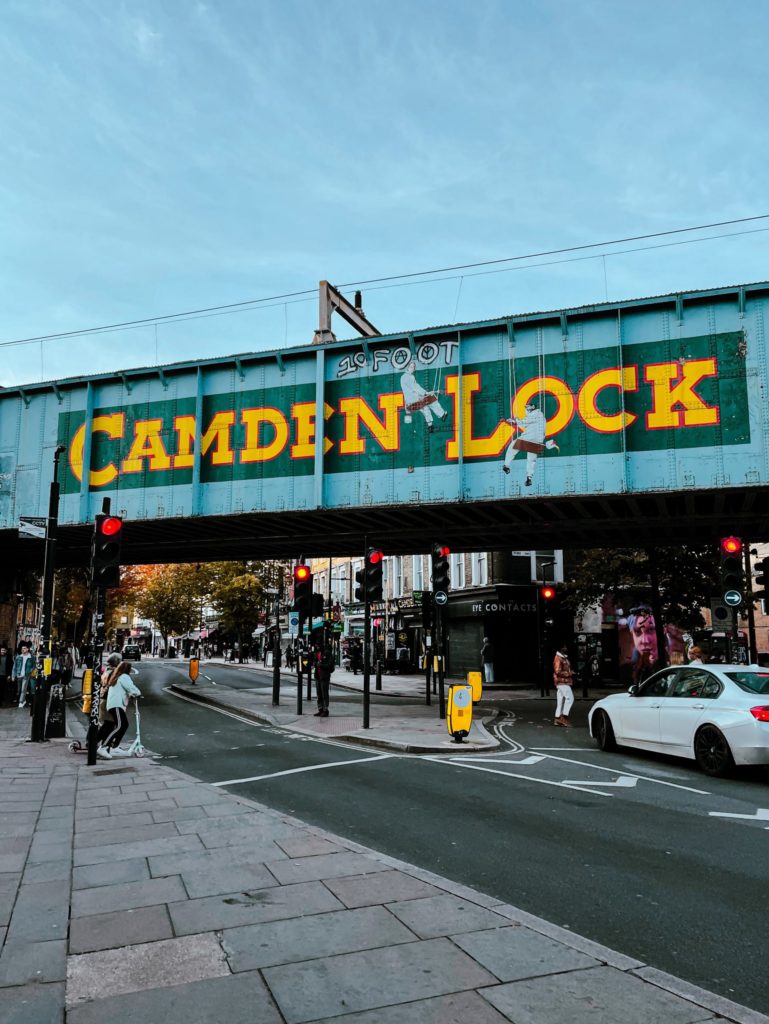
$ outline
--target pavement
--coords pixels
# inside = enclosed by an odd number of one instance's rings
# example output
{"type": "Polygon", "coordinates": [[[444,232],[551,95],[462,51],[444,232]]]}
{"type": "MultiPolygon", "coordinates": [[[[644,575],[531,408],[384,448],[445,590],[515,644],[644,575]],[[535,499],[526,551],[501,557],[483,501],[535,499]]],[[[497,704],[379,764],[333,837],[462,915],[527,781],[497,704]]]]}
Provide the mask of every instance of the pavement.
{"type": "MultiPolygon", "coordinates": [[[[158,759],[115,759],[89,768],[83,755],[69,752],[69,740],[27,743],[31,719],[23,710],[0,710],[0,1024],[135,1024],[136,1019],[176,1024],[439,1024],[684,1024],[706,1021],[769,1024],[768,1018],[488,896],[177,771],[158,759]]],[[[82,729],[70,715],[70,730],[82,729]]]]}
{"type": "Polygon", "coordinates": [[[703,1021],[767,1024],[769,1018],[693,986],[500,901],[182,773],[153,758],[117,759],[88,767],[82,754],[70,753],[67,740],[28,743],[29,715],[17,709],[0,710],[0,938],[0,1024],[135,1024],[135,1020],[180,1024],[551,1024],[687,1024],[703,1021]]]}
{"type": "MultiPolygon", "coordinates": [[[[455,753],[459,750],[481,752],[499,749],[500,742],[487,728],[501,713],[498,705],[513,699],[541,699],[540,688],[496,684],[485,688],[480,702],[475,705],[470,733],[459,745],[449,734],[446,721],[439,718],[439,697],[431,692],[431,705],[426,705],[426,683],[423,675],[383,675],[381,690],[375,690],[375,677],[371,678],[371,701],[369,727],[363,728],[361,700],[345,701],[344,692],[362,694],[363,676],[339,668],[332,674],[330,714],[328,718],[315,717],[314,682],[312,699],[308,701],[306,678],[303,685],[302,714],[297,715],[296,676],[281,671],[280,706],[272,705],[271,669],[264,669],[257,663],[238,665],[227,662],[227,670],[235,669],[255,685],[233,687],[216,677],[216,667],[225,664],[220,658],[202,662],[197,680],[174,683],[171,688],[177,694],[213,707],[235,711],[247,718],[307,735],[332,737],[336,740],[413,754],[434,753],[455,753]],[[387,703],[376,702],[379,697],[387,699],[387,703]]],[[[589,701],[617,689],[590,690],[589,701]]],[[[575,688],[575,695],[580,701],[581,688],[575,688]]],[[[449,682],[445,686],[447,700],[449,682]]]]}

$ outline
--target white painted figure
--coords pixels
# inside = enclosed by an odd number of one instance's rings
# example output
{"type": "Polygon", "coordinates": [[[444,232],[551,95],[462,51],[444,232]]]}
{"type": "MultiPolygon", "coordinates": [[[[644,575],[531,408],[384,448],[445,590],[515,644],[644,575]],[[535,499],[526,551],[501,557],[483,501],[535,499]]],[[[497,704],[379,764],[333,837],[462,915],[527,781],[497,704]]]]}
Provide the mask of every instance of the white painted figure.
{"type": "Polygon", "coordinates": [[[513,438],[507,448],[502,469],[508,475],[512,461],[520,451],[525,451],[527,456],[527,473],[524,486],[531,486],[538,456],[548,449],[560,450],[553,439],[545,440],[546,424],[546,418],[544,414],[532,400],[526,403],[524,418],[509,418],[505,421],[519,428],[525,436],[518,435],[513,438]]]}
{"type": "Polygon", "coordinates": [[[440,404],[437,394],[429,392],[418,383],[415,376],[416,364],[412,359],[408,364],[400,380],[405,406],[405,422],[410,423],[414,412],[421,412],[424,417],[429,428],[432,428],[434,415],[443,420],[447,414],[440,404]]]}

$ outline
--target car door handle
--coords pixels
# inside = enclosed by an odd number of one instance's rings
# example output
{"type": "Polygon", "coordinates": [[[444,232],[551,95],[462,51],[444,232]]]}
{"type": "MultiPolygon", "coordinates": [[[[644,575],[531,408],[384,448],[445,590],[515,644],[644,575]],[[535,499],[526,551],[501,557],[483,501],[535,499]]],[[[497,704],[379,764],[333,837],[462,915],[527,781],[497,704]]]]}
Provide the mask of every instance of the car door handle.
{"type": "Polygon", "coordinates": [[[693,708],[698,709],[702,709],[705,707],[704,703],[696,703],[692,705],[693,708]]]}
{"type": "Polygon", "coordinates": [[[659,704],[650,704],[649,707],[652,708],[659,708],[662,706],[659,704]]]}

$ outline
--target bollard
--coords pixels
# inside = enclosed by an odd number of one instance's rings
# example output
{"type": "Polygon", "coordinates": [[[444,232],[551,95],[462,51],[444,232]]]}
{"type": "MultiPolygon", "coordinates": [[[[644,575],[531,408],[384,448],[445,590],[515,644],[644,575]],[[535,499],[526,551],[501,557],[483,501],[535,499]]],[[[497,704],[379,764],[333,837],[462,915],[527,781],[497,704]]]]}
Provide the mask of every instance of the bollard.
{"type": "Polygon", "coordinates": [[[446,718],[448,731],[455,743],[462,743],[465,737],[469,735],[471,727],[473,710],[472,705],[472,688],[466,684],[453,684],[449,686],[446,718]]]}
{"type": "Polygon", "coordinates": [[[376,665],[375,689],[381,691],[382,689],[382,664],[381,659],[378,659],[376,665]]]}
{"type": "Polygon", "coordinates": [[[191,658],[189,662],[189,675],[192,685],[196,685],[196,681],[199,675],[200,665],[200,660],[197,658],[191,658]]]}

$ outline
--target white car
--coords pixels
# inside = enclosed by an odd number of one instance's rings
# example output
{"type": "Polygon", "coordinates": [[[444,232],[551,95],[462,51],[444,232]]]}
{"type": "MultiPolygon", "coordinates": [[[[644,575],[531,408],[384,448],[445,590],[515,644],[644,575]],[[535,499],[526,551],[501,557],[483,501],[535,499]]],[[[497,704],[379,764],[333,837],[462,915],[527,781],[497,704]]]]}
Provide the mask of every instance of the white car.
{"type": "Polygon", "coordinates": [[[609,695],[597,701],[589,711],[589,729],[600,748],[609,751],[621,745],[694,759],[703,772],[716,776],[727,774],[736,765],[769,764],[769,670],[758,666],[689,664],[663,669],[626,693],[609,695]]]}

